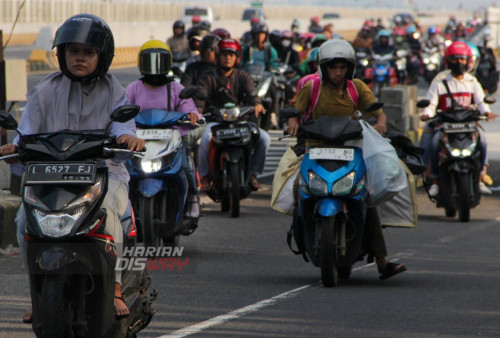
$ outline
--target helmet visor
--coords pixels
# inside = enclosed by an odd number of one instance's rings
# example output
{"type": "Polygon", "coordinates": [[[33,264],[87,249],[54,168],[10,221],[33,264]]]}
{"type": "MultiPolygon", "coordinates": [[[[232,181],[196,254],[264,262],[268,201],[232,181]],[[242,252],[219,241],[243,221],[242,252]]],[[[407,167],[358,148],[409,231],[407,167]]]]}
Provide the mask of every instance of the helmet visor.
{"type": "Polygon", "coordinates": [[[171,67],[171,59],[170,55],[167,51],[163,50],[148,50],[140,53],[140,68],[141,74],[148,75],[159,75],[166,74],[170,71],[171,67]]]}
{"type": "Polygon", "coordinates": [[[110,37],[108,32],[102,30],[96,27],[92,20],[87,20],[84,19],[80,20],[73,20],[63,29],[59,29],[56,33],[56,38],[55,36],[53,47],[69,43],[79,43],[89,45],[95,48],[99,51],[103,51],[110,37]]]}

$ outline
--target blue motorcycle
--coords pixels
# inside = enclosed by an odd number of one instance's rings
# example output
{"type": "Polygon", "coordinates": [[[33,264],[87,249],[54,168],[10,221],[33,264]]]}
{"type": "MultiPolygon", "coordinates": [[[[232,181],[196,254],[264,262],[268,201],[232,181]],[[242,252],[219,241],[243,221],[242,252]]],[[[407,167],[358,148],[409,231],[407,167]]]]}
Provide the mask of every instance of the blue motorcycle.
{"type": "MultiPolygon", "coordinates": [[[[309,147],[304,155],[300,168],[298,181],[297,204],[294,210],[292,228],[288,235],[288,242],[291,246],[291,237],[295,239],[298,250],[293,250],[297,254],[302,254],[306,262],[310,260],[315,266],[320,267],[323,285],[327,287],[335,286],[340,278],[346,278],[350,276],[353,264],[370,252],[365,246],[366,221],[369,210],[367,206],[366,171],[360,142],[345,142],[361,140],[363,128],[358,121],[346,116],[323,116],[316,120],[301,125],[298,136],[310,140],[319,141],[320,145],[309,147]]],[[[375,103],[369,110],[374,110],[382,105],[375,103]]]]}
{"type": "Polygon", "coordinates": [[[136,156],[126,164],[130,174],[130,197],[133,207],[137,212],[136,216],[144,245],[158,247],[162,241],[165,246],[178,246],[179,235],[188,235],[197,227],[197,219],[184,220],[184,216],[188,191],[188,179],[182,169],[183,158],[186,154],[180,132],[172,127],[179,125],[191,125],[184,113],[168,111],[157,109],[142,110],[136,117],[137,136],[146,140],[146,153],[142,156],[136,156]]]}

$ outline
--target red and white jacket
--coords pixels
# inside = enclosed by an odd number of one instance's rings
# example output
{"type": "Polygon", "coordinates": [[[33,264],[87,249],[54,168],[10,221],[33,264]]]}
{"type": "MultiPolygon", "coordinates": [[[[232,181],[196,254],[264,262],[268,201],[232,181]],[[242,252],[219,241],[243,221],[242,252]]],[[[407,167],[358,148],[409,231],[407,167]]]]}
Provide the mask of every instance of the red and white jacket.
{"type": "Polygon", "coordinates": [[[440,73],[434,78],[428,90],[426,97],[430,102],[430,105],[423,110],[422,114],[432,117],[436,115],[436,110],[446,110],[451,108],[451,100],[442,81],[444,79],[446,80],[451,93],[457,103],[466,107],[477,106],[477,109],[482,113],[490,112],[491,111],[488,105],[483,102],[485,95],[481,86],[477,79],[472,75],[468,73],[465,73],[463,79],[459,80],[452,76],[449,70],[440,73]]]}

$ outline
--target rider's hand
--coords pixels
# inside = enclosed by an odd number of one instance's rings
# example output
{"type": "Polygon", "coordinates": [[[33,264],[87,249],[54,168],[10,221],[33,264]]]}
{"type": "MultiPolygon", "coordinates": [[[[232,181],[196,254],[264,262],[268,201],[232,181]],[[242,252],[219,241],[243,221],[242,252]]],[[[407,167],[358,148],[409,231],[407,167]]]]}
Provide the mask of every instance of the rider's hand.
{"type": "Polygon", "coordinates": [[[199,119],[198,115],[194,113],[188,113],[187,116],[193,125],[197,123],[199,119]]]}
{"type": "Polygon", "coordinates": [[[377,124],[373,125],[373,128],[378,132],[383,135],[384,134],[387,132],[387,128],[386,125],[382,124],[377,124]]]}
{"type": "Polygon", "coordinates": [[[288,124],[287,131],[290,136],[296,136],[297,134],[300,122],[299,118],[297,117],[293,117],[288,119],[288,124]]]}
{"type": "Polygon", "coordinates": [[[426,121],[430,119],[431,117],[427,114],[421,114],[420,116],[420,120],[422,121],[426,121]]]}
{"type": "Polygon", "coordinates": [[[117,140],[117,143],[121,144],[122,143],[127,143],[128,149],[128,150],[135,151],[142,151],[145,146],[145,140],[132,136],[133,135],[123,134],[125,135],[121,135],[117,140]]]}
{"type": "MultiPolygon", "coordinates": [[[[7,145],[0,146],[0,156],[5,156],[15,154],[17,150],[17,145],[13,144],[5,144],[7,145]]],[[[6,159],[5,162],[8,163],[15,163],[19,161],[17,158],[12,158],[10,159],[6,159]]]]}
{"type": "Polygon", "coordinates": [[[494,120],[497,116],[498,118],[498,114],[497,114],[490,112],[485,112],[484,115],[487,116],[487,121],[494,120]]]}
{"type": "Polygon", "coordinates": [[[257,118],[261,115],[259,114],[265,114],[266,112],[264,106],[261,104],[256,104],[254,108],[255,117],[257,118]]]}

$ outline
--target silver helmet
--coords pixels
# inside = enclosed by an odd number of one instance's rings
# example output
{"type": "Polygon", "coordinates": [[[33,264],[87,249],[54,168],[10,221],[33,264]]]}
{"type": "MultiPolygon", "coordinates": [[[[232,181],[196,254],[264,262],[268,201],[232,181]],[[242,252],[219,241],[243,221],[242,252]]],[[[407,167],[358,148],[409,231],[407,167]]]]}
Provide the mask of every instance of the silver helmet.
{"type": "Polygon", "coordinates": [[[325,67],[326,64],[336,59],[340,59],[344,60],[348,62],[348,71],[346,75],[347,78],[352,80],[353,79],[356,62],[356,54],[351,44],[345,40],[339,39],[332,39],[325,42],[320,46],[318,55],[319,65],[319,69],[322,80],[324,76],[327,73],[325,67]]]}

